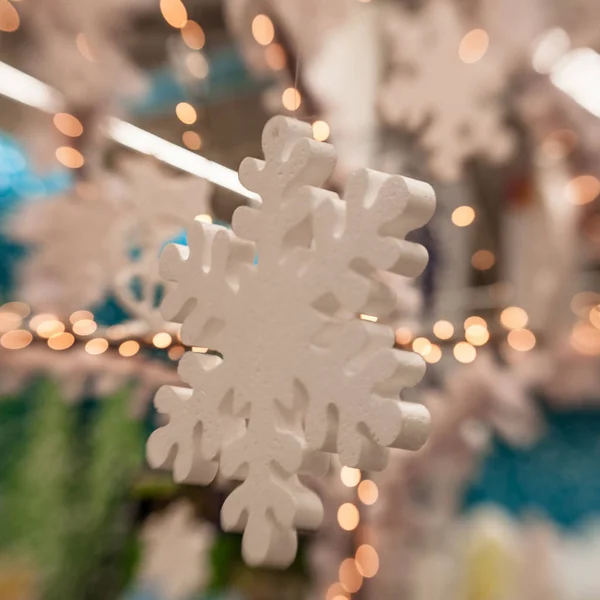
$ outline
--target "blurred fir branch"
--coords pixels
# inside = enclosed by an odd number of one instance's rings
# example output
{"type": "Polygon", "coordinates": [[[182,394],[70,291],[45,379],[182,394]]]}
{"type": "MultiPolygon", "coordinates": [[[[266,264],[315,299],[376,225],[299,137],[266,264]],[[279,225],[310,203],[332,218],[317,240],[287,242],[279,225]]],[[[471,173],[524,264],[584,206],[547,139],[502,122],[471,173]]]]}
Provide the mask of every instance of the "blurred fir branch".
{"type": "Polygon", "coordinates": [[[33,568],[38,578],[39,598],[43,600],[107,600],[117,597],[133,574],[138,553],[134,525],[134,508],[130,496],[133,480],[142,463],[143,451],[142,426],[128,416],[130,387],[94,405],[92,414],[81,415],[82,407],[70,407],[64,402],[56,385],[48,380],[42,380],[34,386],[35,400],[30,416],[27,440],[13,477],[9,481],[2,530],[7,532],[10,556],[33,568]]]}

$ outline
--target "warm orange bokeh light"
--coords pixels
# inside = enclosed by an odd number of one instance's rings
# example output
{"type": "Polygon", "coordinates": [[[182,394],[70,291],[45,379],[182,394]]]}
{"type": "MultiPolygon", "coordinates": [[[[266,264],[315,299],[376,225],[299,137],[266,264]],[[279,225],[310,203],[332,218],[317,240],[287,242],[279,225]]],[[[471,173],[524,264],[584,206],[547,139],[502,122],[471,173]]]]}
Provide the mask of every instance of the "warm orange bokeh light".
{"type": "Polygon", "coordinates": [[[475,252],[471,259],[471,264],[475,269],[483,271],[488,270],[494,266],[496,260],[494,253],[489,250],[483,249],[475,252]]]}
{"type": "Polygon", "coordinates": [[[80,336],[85,336],[90,335],[96,331],[97,327],[96,322],[92,319],[80,319],[73,324],[72,328],[74,333],[80,336]]]}
{"type": "Polygon", "coordinates": [[[188,20],[181,30],[182,37],[186,45],[193,50],[199,50],[203,48],[205,44],[205,35],[201,26],[196,22],[192,20],[188,20]]]}
{"type": "Polygon", "coordinates": [[[323,141],[327,140],[330,134],[330,129],[328,124],[324,121],[315,121],[312,126],[313,130],[313,136],[315,140],[319,141],[323,141]]]}
{"type": "Polygon", "coordinates": [[[471,64],[475,63],[482,59],[489,47],[489,37],[486,31],[482,29],[473,29],[466,34],[462,39],[459,46],[458,53],[460,58],[464,63],[471,64]]]}
{"type": "Polygon", "coordinates": [[[267,46],[274,40],[275,32],[273,24],[270,18],[263,14],[259,14],[253,19],[252,26],[252,33],[254,38],[260,45],[267,46]]]}
{"type": "Polygon", "coordinates": [[[283,48],[280,44],[274,43],[268,46],[265,50],[265,59],[267,64],[272,70],[276,71],[280,71],[285,68],[287,61],[286,55],[283,48]]]}
{"type": "Polygon", "coordinates": [[[121,356],[126,357],[131,357],[138,353],[139,349],[140,349],[140,345],[137,341],[133,340],[128,340],[120,344],[118,351],[121,356]]]}
{"type": "Polygon", "coordinates": [[[379,493],[377,485],[373,481],[369,480],[363,480],[358,487],[358,496],[361,502],[366,505],[371,505],[375,503],[379,497],[379,493]]]}
{"type": "Polygon", "coordinates": [[[508,307],[502,311],[500,318],[501,324],[507,329],[523,329],[527,324],[528,320],[528,316],[525,310],[519,307],[508,307]]]}
{"type": "Polygon", "coordinates": [[[475,210],[469,206],[460,206],[453,211],[451,218],[453,224],[459,227],[465,227],[471,224],[475,220],[476,214],[475,210]]]}
{"type": "Polygon", "coordinates": [[[182,136],[182,140],[185,146],[191,150],[197,151],[201,148],[202,142],[201,138],[199,134],[193,131],[185,131],[182,136]]]}
{"type": "Polygon", "coordinates": [[[53,122],[58,131],[70,137],[78,137],[82,135],[83,131],[83,126],[77,118],[68,113],[56,113],[53,118],[53,122]]]}
{"type": "Polygon", "coordinates": [[[525,352],[534,348],[536,343],[535,335],[530,331],[526,329],[516,329],[509,332],[507,340],[510,347],[518,351],[525,352]]]}
{"type": "Polygon", "coordinates": [[[347,487],[356,487],[361,480],[361,474],[360,470],[354,468],[343,466],[340,472],[340,478],[343,484],[347,487]]]}
{"type": "Polygon", "coordinates": [[[294,87],[289,87],[283,92],[282,97],[282,103],[285,109],[289,111],[293,111],[297,110],[300,106],[302,101],[300,92],[294,87]]]}
{"type": "Polygon", "coordinates": [[[343,561],[340,566],[338,576],[341,584],[346,591],[352,594],[358,592],[362,585],[363,578],[357,568],[356,562],[353,558],[348,558],[343,561]]]}
{"type": "Polygon", "coordinates": [[[74,344],[75,340],[74,336],[68,332],[64,332],[53,336],[48,340],[47,344],[51,349],[60,351],[65,350],[69,348],[74,344]]]}
{"type": "Polygon", "coordinates": [[[454,326],[448,321],[444,320],[440,320],[435,323],[433,327],[433,331],[434,335],[440,339],[445,340],[450,339],[454,334],[454,326]]]}
{"type": "Polygon", "coordinates": [[[18,13],[14,6],[7,0],[0,0],[0,31],[5,32],[14,32],[20,27],[20,18],[18,13]]]}
{"type": "Polygon", "coordinates": [[[350,503],[345,503],[339,507],[337,515],[338,523],[343,530],[352,531],[358,526],[360,519],[359,511],[355,505],[350,503]]]}
{"type": "Polygon", "coordinates": [[[160,0],[160,6],[161,14],[168,24],[175,28],[181,29],[187,24],[187,10],[181,0],[160,0]]]}
{"type": "Polygon", "coordinates": [[[594,175],[582,175],[572,179],[566,186],[566,198],[573,204],[578,205],[582,205],[590,203],[596,199],[600,193],[600,181],[594,175]]]}
{"type": "Polygon", "coordinates": [[[89,354],[94,355],[99,355],[104,353],[108,349],[109,345],[107,340],[102,338],[96,338],[87,342],[85,349],[89,354]]]}
{"type": "Polygon", "coordinates": [[[453,353],[457,361],[465,364],[470,363],[474,361],[476,357],[476,350],[474,346],[467,342],[459,342],[454,346],[453,353]]]}
{"type": "Polygon", "coordinates": [[[395,340],[398,345],[407,345],[412,341],[413,337],[411,330],[405,327],[400,327],[402,328],[397,329],[395,333],[395,340]]]}
{"type": "Polygon", "coordinates": [[[179,102],[176,107],[176,114],[180,121],[186,124],[192,124],[196,122],[197,118],[197,113],[194,107],[190,104],[186,102],[179,102]]]}
{"type": "Polygon", "coordinates": [[[82,167],[85,161],[83,156],[77,149],[66,146],[57,148],[55,155],[58,161],[64,166],[68,168],[75,169],[82,167]]]}
{"type": "Polygon", "coordinates": [[[379,569],[379,557],[377,552],[371,545],[363,544],[357,550],[355,555],[356,565],[357,569],[362,576],[366,578],[371,578],[375,576],[379,569]]]}
{"type": "Polygon", "coordinates": [[[23,349],[30,344],[33,338],[32,334],[28,331],[24,330],[14,330],[6,333],[0,338],[0,345],[6,349],[13,350],[23,349]]]}

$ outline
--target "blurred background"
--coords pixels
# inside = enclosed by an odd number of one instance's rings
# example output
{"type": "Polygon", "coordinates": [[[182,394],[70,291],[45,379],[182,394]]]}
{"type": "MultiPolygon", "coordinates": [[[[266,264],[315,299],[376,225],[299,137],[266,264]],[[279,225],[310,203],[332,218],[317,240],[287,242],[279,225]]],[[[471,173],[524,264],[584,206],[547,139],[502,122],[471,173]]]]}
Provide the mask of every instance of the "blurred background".
{"type": "Polygon", "coordinates": [[[5,600],[516,600],[597,600],[600,596],[600,278],[600,1],[591,0],[0,0],[0,599],[5,600]],[[162,293],[156,258],[167,241],[185,242],[185,229],[194,219],[229,226],[234,209],[254,197],[239,184],[236,171],[244,156],[261,157],[261,129],[273,114],[288,114],[311,124],[315,139],[335,144],[339,162],[327,187],[341,192],[351,170],[363,166],[424,180],[435,187],[439,207],[431,223],[413,236],[429,250],[430,264],[418,281],[394,280],[399,304],[390,319],[398,347],[414,349],[430,364],[423,382],[406,396],[427,404],[434,418],[430,440],[419,453],[395,452],[385,472],[374,474],[334,465],[325,479],[310,482],[322,498],[326,517],[319,532],[301,535],[298,560],[286,572],[247,568],[241,560],[240,537],[219,530],[219,510],[230,484],[221,480],[206,488],[173,484],[171,474],[151,471],[144,461],[144,441],[157,423],[151,399],[159,386],[178,382],[176,366],[184,351],[174,324],[164,323],[157,308],[162,293]]]}

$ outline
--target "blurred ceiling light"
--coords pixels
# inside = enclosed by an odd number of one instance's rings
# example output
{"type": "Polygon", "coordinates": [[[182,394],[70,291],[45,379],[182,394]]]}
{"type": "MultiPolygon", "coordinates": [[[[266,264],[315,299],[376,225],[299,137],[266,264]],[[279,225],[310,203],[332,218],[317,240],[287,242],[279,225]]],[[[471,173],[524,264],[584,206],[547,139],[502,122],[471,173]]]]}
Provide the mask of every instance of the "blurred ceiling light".
{"type": "Polygon", "coordinates": [[[474,346],[467,342],[459,342],[454,346],[453,353],[457,361],[465,364],[473,362],[475,360],[477,352],[474,346]]]}
{"type": "Polygon", "coordinates": [[[203,54],[199,52],[190,52],[185,59],[186,66],[191,75],[192,75],[198,79],[204,79],[208,76],[209,70],[208,62],[203,54]]]}
{"type": "Polygon", "coordinates": [[[302,100],[300,92],[294,87],[290,87],[285,89],[282,95],[282,103],[285,109],[291,112],[295,111],[300,107],[302,100]]]}
{"type": "Polygon", "coordinates": [[[528,316],[525,310],[519,307],[508,307],[502,311],[500,318],[501,324],[507,329],[523,329],[527,324],[528,320],[528,316]]]}
{"type": "Polygon", "coordinates": [[[252,33],[254,38],[260,45],[267,46],[274,40],[275,32],[273,24],[270,18],[263,14],[259,14],[252,20],[252,33]]]}
{"type": "Polygon", "coordinates": [[[553,84],[560,89],[593,115],[600,117],[600,86],[589,84],[600,79],[600,55],[590,48],[580,48],[568,52],[551,71],[550,77],[553,84]]]}
{"type": "MultiPolygon", "coordinates": [[[[259,196],[243,187],[239,181],[237,172],[198,155],[131,124],[111,116],[107,121],[107,134],[119,144],[144,154],[152,156],[161,161],[183,171],[203,178],[217,185],[247,198],[254,205],[260,205],[261,201],[259,196]]],[[[51,87],[5,63],[0,62],[0,94],[24,104],[52,114],[61,111],[61,98],[51,87]]]]}
{"type": "Polygon", "coordinates": [[[179,102],[176,107],[176,114],[180,121],[184,123],[189,125],[195,123],[197,119],[197,113],[194,107],[190,104],[186,102],[179,102]]]}
{"type": "Polygon", "coordinates": [[[279,71],[285,68],[287,60],[285,52],[283,48],[280,44],[274,43],[268,46],[265,50],[265,59],[267,64],[271,69],[275,71],[279,71]]]}
{"type": "Polygon", "coordinates": [[[587,204],[595,200],[600,193],[600,181],[594,175],[581,175],[572,179],[566,186],[566,196],[569,202],[575,205],[582,205],[587,204]]]}
{"type": "Polygon", "coordinates": [[[205,44],[205,35],[201,26],[196,22],[192,20],[188,20],[185,24],[181,31],[182,38],[187,46],[193,50],[199,50],[203,48],[205,44]]]}
{"type": "Polygon", "coordinates": [[[94,63],[96,60],[92,52],[85,34],[80,33],[76,35],[75,42],[78,50],[83,57],[90,62],[94,63]]]}
{"type": "Polygon", "coordinates": [[[192,131],[185,131],[182,136],[182,141],[186,147],[192,150],[198,150],[201,148],[202,142],[200,135],[196,132],[192,131]]]}
{"type": "Polygon", "coordinates": [[[340,472],[340,478],[343,484],[347,487],[356,487],[360,483],[361,479],[361,473],[359,469],[343,466],[340,472]]]}
{"type": "Polygon", "coordinates": [[[50,348],[54,350],[61,351],[65,350],[69,348],[74,344],[75,340],[74,336],[68,332],[63,332],[53,336],[48,339],[47,343],[50,348]]]}
{"type": "Polygon", "coordinates": [[[312,126],[314,139],[321,142],[327,140],[330,134],[330,129],[328,124],[325,121],[319,120],[314,122],[312,126]]]}
{"type": "Polygon", "coordinates": [[[440,320],[435,323],[433,327],[433,332],[435,336],[442,340],[446,340],[451,338],[454,333],[454,326],[448,321],[444,320],[440,320]]]}
{"type": "Polygon", "coordinates": [[[535,335],[530,331],[526,329],[516,329],[509,332],[507,340],[509,346],[518,351],[525,352],[534,348],[536,343],[535,335]]]}
{"type": "Polygon", "coordinates": [[[20,22],[19,14],[12,4],[7,0],[0,0],[0,31],[5,32],[14,32],[19,28],[20,22]]]}
{"type": "Polygon", "coordinates": [[[465,227],[471,224],[475,220],[476,214],[475,210],[469,206],[460,206],[454,210],[451,217],[453,224],[459,227],[465,227]]]}
{"type": "Polygon", "coordinates": [[[56,113],[53,118],[53,122],[57,130],[63,134],[72,137],[78,137],[82,135],[83,131],[83,126],[77,118],[68,113],[56,113]]]}
{"type": "Polygon", "coordinates": [[[55,155],[58,161],[64,166],[68,168],[75,169],[82,167],[85,161],[83,155],[79,151],[74,148],[67,146],[63,146],[56,149],[55,155]]]}
{"type": "Polygon", "coordinates": [[[554,28],[544,33],[535,43],[535,48],[533,52],[532,61],[533,67],[538,73],[545,74],[549,74],[565,54],[569,51],[571,43],[569,36],[565,30],[560,28],[554,28]]]}
{"type": "Polygon", "coordinates": [[[483,249],[475,252],[471,259],[471,264],[475,269],[483,271],[491,269],[495,263],[495,257],[494,253],[489,250],[483,249]]]}
{"type": "Polygon", "coordinates": [[[0,339],[0,345],[5,348],[11,350],[17,350],[22,349],[29,345],[32,341],[33,337],[29,331],[23,330],[15,330],[5,333],[0,339]]]}
{"type": "Polygon", "coordinates": [[[179,29],[183,28],[187,22],[187,10],[181,0],[160,0],[160,7],[161,13],[166,22],[173,27],[179,29]]]}
{"type": "Polygon", "coordinates": [[[458,51],[459,57],[465,64],[472,64],[477,62],[483,58],[487,51],[489,46],[489,37],[486,31],[482,29],[473,29],[464,36],[461,40],[458,51]]]}

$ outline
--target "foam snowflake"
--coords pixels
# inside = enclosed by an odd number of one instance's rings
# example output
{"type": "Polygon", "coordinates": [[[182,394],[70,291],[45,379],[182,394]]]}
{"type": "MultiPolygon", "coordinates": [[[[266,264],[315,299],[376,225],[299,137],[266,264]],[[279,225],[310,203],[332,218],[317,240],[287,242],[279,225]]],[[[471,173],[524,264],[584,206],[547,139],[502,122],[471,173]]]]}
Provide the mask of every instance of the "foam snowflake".
{"type": "Polygon", "coordinates": [[[212,186],[204,180],[194,177],[170,177],[150,161],[135,159],[121,163],[119,175],[105,174],[98,184],[88,185],[52,199],[28,204],[15,215],[9,227],[10,235],[23,243],[33,246],[33,251],[22,270],[20,297],[38,310],[48,310],[64,317],[74,310],[97,304],[109,290],[114,292],[124,307],[154,328],[164,323],[155,306],[157,290],[162,284],[156,268],[156,258],[163,244],[180,233],[192,218],[208,214],[212,186]]]}
{"type": "Polygon", "coordinates": [[[448,179],[456,178],[466,158],[482,153],[494,160],[506,158],[512,150],[512,137],[502,122],[503,116],[499,100],[505,86],[507,76],[504,63],[495,61],[490,53],[476,62],[468,64],[461,61],[458,52],[461,41],[469,29],[461,23],[457,9],[447,0],[431,0],[416,16],[397,7],[385,12],[385,30],[392,49],[392,66],[390,75],[382,90],[381,105],[384,118],[391,124],[422,132],[422,144],[429,153],[431,167],[438,176],[448,179]]]}
{"type": "Polygon", "coordinates": [[[392,329],[357,317],[359,312],[381,317],[394,308],[395,297],[376,277],[379,270],[389,270],[407,276],[417,276],[427,264],[426,249],[403,239],[406,233],[430,220],[436,200],[428,184],[367,170],[360,170],[350,178],[344,199],[321,188],[335,165],[334,147],[313,140],[310,125],[277,116],[266,125],[262,138],[265,161],[246,159],[239,170],[242,183],[262,197],[262,208],[239,207],[233,217],[233,231],[197,222],[188,233],[189,247],[169,245],[161,258],[161,273],[175,285],[162,302],[163,316],[181,323],[183,343],[215,349],[223,356],[187,353],[180,362],[180,376],[191,388],[162,388],[154,401],[159,412],[170,416],[169,423],[151,434],[146,454],[152,467],[173,467],[175,480],[208,484],[220,468],[223,476],[244,481],[228,496],[221,513],[225,530],[244,531],[243,552],[247,563],[283,566],[294,560],[298,529],[315,529],[323,517],[320,501],[297,477],[300,472],[319,473],[327,465],[328,453],[338,453],[343,464],[364,469],[381,469],[386,464],[387,447],[418,448],[425,440],[430,416],[422,405],[398,401],[401,388],[417,384],[424,372],[424,363],[418,355],[394,349],[392,329]]]}

